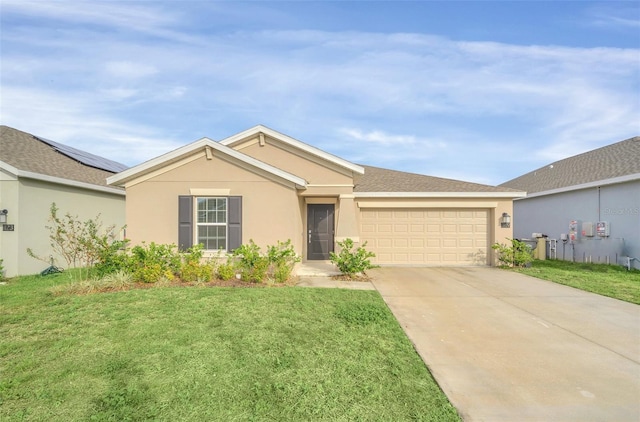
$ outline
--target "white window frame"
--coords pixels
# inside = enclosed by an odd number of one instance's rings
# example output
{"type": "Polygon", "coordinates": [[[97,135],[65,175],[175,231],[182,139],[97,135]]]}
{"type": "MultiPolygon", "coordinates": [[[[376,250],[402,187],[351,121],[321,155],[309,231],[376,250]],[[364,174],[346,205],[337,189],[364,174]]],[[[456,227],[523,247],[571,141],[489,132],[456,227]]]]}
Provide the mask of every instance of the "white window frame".
{"type": "Polygon", "coordinates": [[[229,204],[228,197],[224,196],[198,196],[193,198],[195,202],[194,211],[194,245],[200,244],[199,237],[199,228],[211,226],[220,227],[225,226],[225,232],[224,245],[222,248],[214,249],[207,249],[206,245],[204,250],[208,252],[226,252],[228,247],[229,237],[228,223],[229,219],[229,204]],[[211,222],[200,223],[198,217],[199,211],[198,206],[199,200],[204,200],[212,199],[219,200],[224,200],[225,204],[225,223],[211,222]]]}

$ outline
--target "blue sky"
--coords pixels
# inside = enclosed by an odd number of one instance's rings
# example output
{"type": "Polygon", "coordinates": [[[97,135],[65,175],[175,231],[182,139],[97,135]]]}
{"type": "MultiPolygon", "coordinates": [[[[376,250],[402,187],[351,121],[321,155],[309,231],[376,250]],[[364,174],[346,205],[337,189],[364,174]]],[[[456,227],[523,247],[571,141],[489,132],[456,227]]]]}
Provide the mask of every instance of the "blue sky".
{"type": "Polygon", "coordinates": [[[522,2],[461,1],[369,2],[46,1],[1,1],[0,123],[79,148],[132,166],[205,136],[218,141],[259,123],[356,163],[496,185],[556,160],[640,135],[640,2],[522,2]]]}

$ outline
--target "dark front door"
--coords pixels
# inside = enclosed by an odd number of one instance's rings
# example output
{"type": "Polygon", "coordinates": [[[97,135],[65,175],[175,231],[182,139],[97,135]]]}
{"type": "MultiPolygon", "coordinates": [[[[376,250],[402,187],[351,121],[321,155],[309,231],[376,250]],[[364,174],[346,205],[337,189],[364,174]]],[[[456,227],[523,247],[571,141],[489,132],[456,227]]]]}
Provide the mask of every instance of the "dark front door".
{"type": "Polygon", "coordinates": [[[308,260],[329,260],[329,252],[334,251],[334,204],[308,204],[307,229],[307,242],[308,260]]]}

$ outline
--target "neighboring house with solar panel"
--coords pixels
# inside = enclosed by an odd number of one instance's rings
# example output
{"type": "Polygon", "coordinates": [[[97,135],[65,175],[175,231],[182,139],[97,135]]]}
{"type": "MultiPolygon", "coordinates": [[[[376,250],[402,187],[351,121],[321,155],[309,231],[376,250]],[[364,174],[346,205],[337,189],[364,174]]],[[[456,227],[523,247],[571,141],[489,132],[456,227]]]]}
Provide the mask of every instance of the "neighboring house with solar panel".
{"type": "Polygon", "coordinates": [[[555,162],[504,183],[500,186],[527,191],[527,197],[514,199],[513,220],[515,238],[531,238],[534,233],[544,234],[557,241],[555,254],[558,259],[611,263],[640,267],[640,185],[640,137],[635,137],[555,162]]]}
{"type": "MultiPolygon", "coordinates": [[[[128,167],[119,163],[5,126],[0,126],[0,226],[0,254],[7,277],[38,273],[49,265],[26,254],[29,247],[40,256],[49,257],[52,253],[47,226],[51,204],[55,202],[62,215],[69,213],[83,222],[100,214],[104,227],[114,224],[121,228],[125,223],[125,190],[106,185],[106,178],[128,167]]],[[[65,266],[65,261],[55,256],[57,266],[65,266]]]]}

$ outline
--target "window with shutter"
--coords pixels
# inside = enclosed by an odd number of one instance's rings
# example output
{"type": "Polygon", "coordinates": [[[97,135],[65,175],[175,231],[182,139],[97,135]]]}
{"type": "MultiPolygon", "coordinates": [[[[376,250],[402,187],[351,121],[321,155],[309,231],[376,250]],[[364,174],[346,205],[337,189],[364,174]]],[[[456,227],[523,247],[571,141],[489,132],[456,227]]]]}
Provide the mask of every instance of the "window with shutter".
{"type": "Polygon", "coordinates": [[[179,196],[179,248],[182,252],[195,244],[202,244],[205,250],[212,251],[217,251],[221,250],[232,251],[242,244],[242,197],[238,196],[224,197],[203,197],[179,196]],[[195,212],[193,208],[195,203],[195,212]]]}

